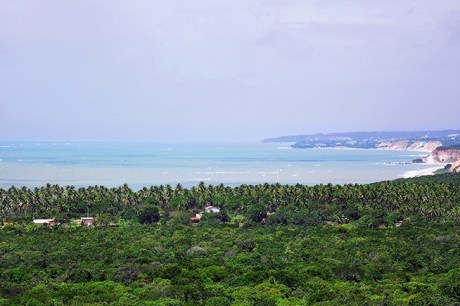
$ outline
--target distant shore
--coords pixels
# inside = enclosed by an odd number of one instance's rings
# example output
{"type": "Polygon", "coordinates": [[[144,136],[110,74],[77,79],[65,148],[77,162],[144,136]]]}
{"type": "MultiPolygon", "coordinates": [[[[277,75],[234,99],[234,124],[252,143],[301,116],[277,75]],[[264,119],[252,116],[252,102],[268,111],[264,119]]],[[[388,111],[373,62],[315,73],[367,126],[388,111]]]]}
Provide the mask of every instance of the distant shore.
{"type": "MultiPolygon", "coordinates": [[[[302,148],[298,148],[290,146],[289,145],[290,148],[295,149],[303,149],[324,150],[365,150],[386,151],[395,151],[410,152],[427,153],[423,155],[420,156],[424,156],[430,153],[432,151],[427,150],[417,149],[395,148],[390,148],[392,149],[386,148],[377,148],[373,147],[369,148],[349,147],[343,146],[336,146],[320,147],[302,148]]],[[[282,148],[286,148],[288,147],[284,147],[282,148]]]]}

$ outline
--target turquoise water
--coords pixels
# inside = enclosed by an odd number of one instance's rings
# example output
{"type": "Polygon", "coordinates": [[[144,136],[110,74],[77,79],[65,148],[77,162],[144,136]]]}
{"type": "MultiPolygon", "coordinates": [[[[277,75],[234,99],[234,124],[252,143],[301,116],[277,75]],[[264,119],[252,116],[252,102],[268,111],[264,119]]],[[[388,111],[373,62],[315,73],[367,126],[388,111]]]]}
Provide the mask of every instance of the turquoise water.
{"type": "Polygon", "coordinates": [[[283,184],[352,183],[366,183],[389,179],[393,179],[428,168],[430,166],[399,164],[426,155],[422,152],[365,150],[317,149],[290,149],[288,144],[236,143],[141,142],[107,143],[77,142],[0,142],[0,188],[8,188],[13,185],[31,187],[42,186],[48,183],[54,184],[82,186],[95,185],[117,186],[126,182],[135,190],[144,186],[181,183],[185,186],[192,186],[201,181],[210,184],[223,184],[231,185],[281,182],[283,184]]]}

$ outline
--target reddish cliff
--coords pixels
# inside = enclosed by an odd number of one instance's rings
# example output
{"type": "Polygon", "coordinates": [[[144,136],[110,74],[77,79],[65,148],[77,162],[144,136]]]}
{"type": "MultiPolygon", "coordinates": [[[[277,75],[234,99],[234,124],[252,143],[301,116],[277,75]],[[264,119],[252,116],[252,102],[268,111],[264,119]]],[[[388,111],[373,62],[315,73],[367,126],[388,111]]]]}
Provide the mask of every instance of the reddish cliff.
{"type": "Polygon", "coordinates": [[[422,162],[427,163],[433,164],[438,163],[453,163],[458,162],[456,161],[460,159],[460,149],[446,149],[441,147],[434,150],[426,157],[422,158],[422,162]]]}
{"type": "Polygon", "coordinates": [[[454,163],[453,163],[449,171],[449,172],[453,172],[460,173],[460,159],[459,159],[454,163]]]}

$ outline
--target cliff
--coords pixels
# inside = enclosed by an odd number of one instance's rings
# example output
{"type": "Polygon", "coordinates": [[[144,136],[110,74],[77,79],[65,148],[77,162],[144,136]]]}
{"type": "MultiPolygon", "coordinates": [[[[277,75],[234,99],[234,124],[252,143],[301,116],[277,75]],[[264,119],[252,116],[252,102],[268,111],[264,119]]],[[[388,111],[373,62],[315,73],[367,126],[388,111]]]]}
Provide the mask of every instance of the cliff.
{"type": "Polygon", "coordinates": [[[460,173],[460,159],[459,159],[455,162],[454,162],[449,170],[449,172],[460,173]]]}
{"type": "Polygon", "coordinates": [[[379,132],[360,132],[338,133],[315,134],[305,135],[284,136],[262,140],[265,142],[295,142],[291,146],[294,148],[351,148],[368,149],[397,150],[408,150],[430,152],[440,146],[445,146],[460,145],[460,130],[445,130],[441,131],[413,131],[379,132]]]}
{"type": "Polygon", "coordinates": [[[439,141],[418,141],[400,140],[395,141],[384,141],[377,144],[376,147],[377,149],[388,150],[403,150],[416,151],[431,152],[443,144],[439,141]]]}
{"type": "Polygon", "coordinates": [[[460,158],[460,149],[456,148],[447,148],[439,147],[431,152],[429,155],[421,159],[421,162],[426,163],[432,164],[441,163],[457,163],[460,158]]]}
{"type": "Polygon", "coordinates": [[[350,132],[328,133],[307,134],[276,137],[262,140],[262,142],[268,143],[271,142],[287,142],[306,143],[318,141],[339,140],[344,140],[349,139],[358,142],[373,142],[373,143],[385,141],[402,140],[424,141],[431,140],[437,140],[441,141],[446,145],[450,145],[449,141],[460,142],[460,130],[456,130],[450,129],[451,130],[429,131],[413,131],[371,132],[350,132]]]}

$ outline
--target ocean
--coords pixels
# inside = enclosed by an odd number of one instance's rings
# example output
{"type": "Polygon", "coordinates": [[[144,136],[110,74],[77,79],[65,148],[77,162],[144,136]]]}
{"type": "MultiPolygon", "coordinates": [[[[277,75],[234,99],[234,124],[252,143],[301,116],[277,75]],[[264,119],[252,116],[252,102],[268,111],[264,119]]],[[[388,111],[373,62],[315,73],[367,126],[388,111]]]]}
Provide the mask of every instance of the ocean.
{"type": "Polygon", "coordinates": [[[112,187],[127,183],[132,189],[139,189],[145,186],[181,183],[185,187],[193,186],[202,181],[208,184],[223,184],[233,186],[243,184],[275,183],[312,185],[322,183],[344,184],[349,183],[368,183],[415,175],[433,166],[404,164],[418,157],[425,156],[423,152],[348,149],[290,149],[289,144],[271,143],[203,143],[181,142],[4,142],[0,143],[0,188],[9,188],[13,186],[37,187],[52,184],[81,186],[98,185],[112,187]]]}

